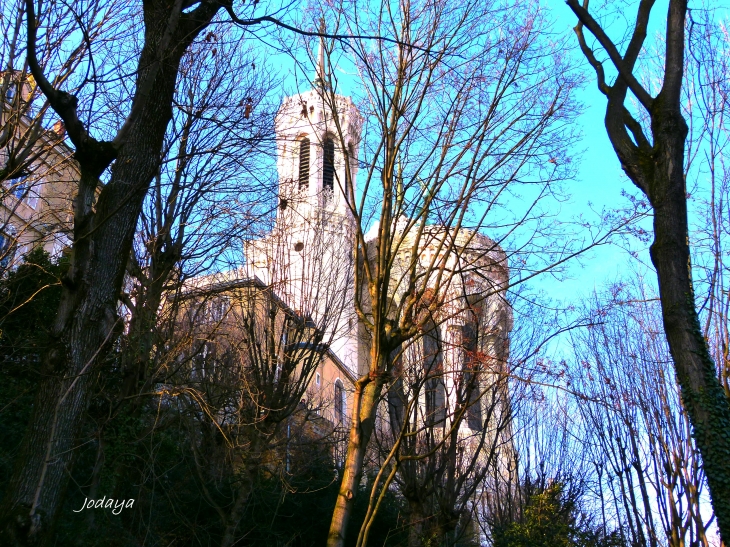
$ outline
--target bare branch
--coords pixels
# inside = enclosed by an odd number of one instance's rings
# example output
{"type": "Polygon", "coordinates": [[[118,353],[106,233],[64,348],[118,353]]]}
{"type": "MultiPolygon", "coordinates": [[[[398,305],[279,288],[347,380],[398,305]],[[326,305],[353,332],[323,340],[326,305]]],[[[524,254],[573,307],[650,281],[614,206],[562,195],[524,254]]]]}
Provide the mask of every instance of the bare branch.
{"type": "Polygon", "coordinates": [[[48,99],[50,104],[63,120],[69,137],[76,147],[76,156],[82,164],[87,164],[95,171],[97,176],[109,165],[116,155],[114,148],[111,143],[98,141],[89,135],[87,129],[78,117],[77,113],[78,99],[69,93],[56,89],[46,78],[38,61],[36,49],[37,29],[34,0],[25,0],[27,15],[27,53],[28,65],[39,86],[48,99]]]}
{"type": "MultiPolygon", "coordinates": [[[[636,79],[632,72],[633,64],[629,58],[628,66],[616,47],[600,25],[595,20],[584,7],[579,4],[577,0],[567,0],[567,4],[579,19],[582,24],[597,38],[599,42],[608,54],[613,64],[618,71],[620,76],[626,83],[641,103],[648,110],[652,109],[653,99],[649,94],[636,79]]],[[[642,28],[637,21],[637,26],[634,32],[634,36],[640,36],[646,33],[646,24],[642,28]]],[[[644,0],[642,6],[653,1],[648,2],[644,0]]],[[[634,39],[631,46],[635,47],[634,39]]],[[[633,48],[630,54],[634,55],[633,48]]]]}

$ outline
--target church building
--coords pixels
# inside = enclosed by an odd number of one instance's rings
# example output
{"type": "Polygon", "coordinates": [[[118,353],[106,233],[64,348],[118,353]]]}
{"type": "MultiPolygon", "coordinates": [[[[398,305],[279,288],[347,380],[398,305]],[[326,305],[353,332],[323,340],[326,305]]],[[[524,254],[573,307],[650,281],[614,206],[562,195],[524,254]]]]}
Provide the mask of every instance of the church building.
{"type": "MultiPolygon", "coordinates": [[[[344,426],[351,410],[351,395],[356,378],[368,372],[369,339],[355,312],[355,270],[354,251],[356,230],[369,227],[357,226],[349,205],[359,199],[356,183],[363,117],[351,98],[336,94],[326,86],[323,47],[320,43],[319,60],[313,89],[285,98],[276,117],[278,205],[273,229],[263,238],[244,242],[244,263],[238,270],[214,276],[217,283],[248,284],[259,288],[304,321],[317,333],[316,343],[299,344],[325,353],[308,389],[309,403],[318,401],[323,416],[344,426]]],[[[456,230],[435,224],[428,227],[416,246],[424,266],[443,248],[451,249],[442,259],[455,274],[447,287],[448,295],[438,295],[443,304],[427,330],[403,351],[398,364],[404,386],[409,372],[415,370],[428,377],[425,389],[417,394],[422,419],[446,427],[468,395],[469,417],[462,422],[465,434],[481,432],[486,416],[494,414],[481,388],[490,382],[488,375],[463,371],[478,369],[497,375],[505,372],[509,350],[509,332],[512,326],[511,308],[503,296],[509,280],[506,255],[494,241],[480,233],[464,229],[456,230]],[[447,246],[439,245],[447,239],[453,243],[447,246]]],[[[412,261],[404,250],[393,265],[396,272],[412,261]]],[[[370,248],[376,245],[377,230],[371,226],[364,238],[370,248]]],[[[500,413],[508,413],[506,397],[500,397],[500,413]]],[[[394,227],[395,231],[404,230],[408,223],[402,219],[394,227]]],[[[403,232],[403,240],[407,242],[412,234],[403,232]]],[[[400,403],[391,397],[391,407],[400,403]]]]}

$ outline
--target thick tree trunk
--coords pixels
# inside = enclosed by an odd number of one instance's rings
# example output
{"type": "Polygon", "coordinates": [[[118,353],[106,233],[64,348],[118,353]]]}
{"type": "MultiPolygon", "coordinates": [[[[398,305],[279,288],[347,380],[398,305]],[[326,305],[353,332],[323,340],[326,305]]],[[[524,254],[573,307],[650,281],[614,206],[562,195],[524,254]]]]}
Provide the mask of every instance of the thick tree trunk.
{"type": "MultiPolygon", "coordinates": [[[[362,475],[364,458],[368,444],[374,428],[378,404],[385,381],[383,374],[372,375],[358,379],[355,388],[355,393],[353,399],[352,422],[342,480],[333,514],[327,543],[327,547],[344,547],[347,529],[362,475]]],[[[371,354],[371,362],[376,364],[375,370],[387,371],[387,359],[380,354],[371,354]]]]}
{"type": "Polygon", "coordinates": [[[21,445],[13,476],[3,504],[3,514],[16,514],[16,522],[32,542],[39,541],[54,520],[62,500],[74,453],[73,449],[82,424],[82,416],[88,405],[94,364],[99,361],[119,325],[116,316],[116,305],[137,216],[145,188],[136,188],[130,181],[143,180],[147,172],[151,178],[155,153],[140,161],[120,153],[121,164],[115,170],[115,179],[122,179],[122,184],[111,182],[105,190],[107,199],[98,203],[97,218],[109,215],[110,219],[100,224],[90,239],[88,261],[74,266],[83,274],[76,285],[66,290],[60,307],[56,346],[46,356],[44,366],[46,374],[40,385],[29,427],[21,445]],[[121,208],[114,214],[115,205],[122,203],[121,208]]]}
{"type": "Polygon", "coordinates": [[[695,305],[688,238],[688,222],[684,173],[684,141],[688,128],[680,115],[658,111],[654,117],[653,129],[655,137],[654,176],[650,183],[649,192],[654,211],[654,241],[651,247],[651,256],[658,278],[664,327],[681,391],[682,401],[691,421],[697,446],[701,454],[718,524],[725,540],[730,532],[730,403],[717,377],[717,371],[701,329],[695,305]]]}
{"type": "Polygon", "coordinates": [[[421,504],[416,502],[409,502],[409,513],[408,547],[421,547],[424,543],[424,538],[426,527],[426,518],[425,513],[421,504]]]}
{"type": "Polygon", "coordinates": [[[74,251],[70,277],[65,286],[54,329],[56,343],[44,357],[44,378],[41,382],[30,423],[20,447],[14,471],[0,509],[4,521],[0,526],[0,538],[4,545],[40,544],[50,539],[52,527],[61,505],[75,453],[74,449],[82,424],[82,416],[89,404],[94,367],[104,356],[115,333],[121,326],[117,314],[117,303],[137,221],[147,188],[157,170],[163,137],[172,114],[172,102],[180,59],[190,42],[205,26],[217,9],[211,11],[205,20],[188,21],[174,29],[171,48],[163,42],[171,26],[170,6],[162,2],[145,4],[145,44],[139,62],[138,83],[157,59],[163,56],[148,98],[134,98],[145,101],[136,122],[132,124],[117,154],[110,181],[100,193],[95,213],[91,213],[95,182],[89,178],[99,177],[98,162],[87,154],[78,158],[81,168],[80,195],[75,204],[74,251]]]}
{"type": "Polygon", "coordinates": [[[254,480],[258,466],[261,460],[261,443],[257,442],[251,449],[251,461],[246,464],[242,471],[240,479],[241,481],[236,492],[234,501],[227,516],[227,519],[223,522],[224,528],[221,543],[221,547],[231,547],[236,541],[235,535],[253,490],[254,480]]]}

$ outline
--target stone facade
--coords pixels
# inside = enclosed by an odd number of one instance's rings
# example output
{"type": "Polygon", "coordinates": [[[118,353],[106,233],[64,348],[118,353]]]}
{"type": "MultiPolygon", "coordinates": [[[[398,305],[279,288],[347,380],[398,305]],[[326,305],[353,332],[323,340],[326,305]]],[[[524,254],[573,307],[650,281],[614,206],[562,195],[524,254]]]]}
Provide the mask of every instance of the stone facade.
{"type": "MultiPolygon", "coordinates": [[[[346,430],[356,378],[368,373],[370,340],[355,311],[355,275],[354,252],[356,229],[348,204],[358,197],[355,183],[363,120],[351,99],[334,94],[320,85],[311,90],[285,99],[276,118],[279,188],[279,205],[273,230],[261,239],[244,241],[245,261],[238,269],[217,275],[232,287],[238,282],[258,287],[261,294],[285,307],[312,327],[325,354],[312,377],[305,402],[329,422],[346,430]]],[[[474,436],[476,447],[488,416],[509,414],[505,375],[509,351],[509,333],[512,327],[512,310],[503,295],[510,279],[506,256],[498,244],[482,233],[432,224],[417,236],[409,231],[410,219],[402,218],[394,224],[394,237],[400,241],[391,276],[393,307],[399,307],[409,267],[415,259],[426,299],[438,302],[425,329],[400,351],[392,373],[403,387],[399,394],[405,400],[416,396],[418,421],[446,433],[468,396],[468,415],[459,428],[460,437],[474,436]],[[438,271],[445,272],[446,282],[437,283],[438,271]],[[407,392],[419,380],[423,389],[407,392]],[[491,385],[499,385],[497,391],[489,391],[491,385]]],[[[393,388],[379,415],[381,432],[393,427],[392,410],[400,403],[391,395],[399,390],[393,388]]],[[[363,237],[369,255],[373,255],[377,242],[377,224],[363,237]]],[[[209,289],[213,281],[202,279],[194,282],[209,289]]],[[[361,300],[366,307],[369,297],[363,292],[361,300]]],[[[499,434],[508,437],[507,429],[499,434]]]]}
{"type": "Polygon", "coordinates": [[[19,87],[8,85],[4,97],[0,98],[2,109],[0,116],[2,138],[0,144],[0,168],[7,170],[0,191],[0,261],[4,268],[14,267],[26,252],[39,245],[52,255],[57,255],[70,244],[70,235],[72,227],[72,201],[80,173],[72,157],[72,150],[65,144],[63,125],[59,122],[50,131],[41,127],[40,119],[27,102],[31,97],[32,79],[19,86],[22,91],[19,96],[14,90],[19,87]],[[12,157],[21,157],[25,160],[17,166],[7,160],[12,157]]]}
{"type": "MultiPolygon", "coordinates": [[[[355,378],[368,370],[369,344],[367,332],[358,324],[354,306],[354,227],[345,192],[350,192],[350,203],[357,192],[355,181],[361,136],[362,118],[352,101],[320,87],[285,99],[276,118],[278,150],[279,202],[275,226],[267,237],[246,243],[245,277],[259,279],[297,312],[309,316],[322,331],[332,353],[355,378]],[[327,140],[335,146],[328,160],[327,140]],[[327,180],[328,175],[334,180],[330,187],[327,180]],[[327,174],[328,161],[333,173],[327,174]]],[[[453,411],[456,404],[453,372],[463,371],[465,361],[477,354],[495,369],[504,367],[509,351],[508,333],[511,329],[511,311],[503,295],[509,279],[506,257],[500,247],[485,235],[464,229],[455,231],[434,224],[418,237],[419,268],[426,271],[433,258],[451,273],[449,283],[441,287],[439,298],[442,303],[434,321],[433,332],[441,368],[439,386],[429,404],[453,411]],[[472,349],[464,350],[466,331],[473,332],[472,349]]],[[[413,236],[406,231],[407,218],[395,225],[396,236],[401,239],[401,251],[394,265],[392,294],[399,295],[403,290],[398,284],[412,260],[413,236]]],[[[412,363],[423,358],[423,342],[416,342],[402,357],[412,363]]],[[[364,236],[371,253],[375,247],[376,225],[364,236]]],[[[425,283],[434,281],[426,276],[425,283]]]]}
{"type": "Polygon", "coordinates": [[[279,185],[279,204],[274,228],[266,238],[245,242],[246,277],[257,278],[272,286],[279,296],[298,312],[311,317],[323,332],[333,351],[354,376],[358,371],[357,332],[354,307],[353,218],[347,206],[345,191],[356,192],[357,159],[362,119],[351,99],[336,95],[332,98],[318,88],[284,100],[276,119],[279,185]]]}

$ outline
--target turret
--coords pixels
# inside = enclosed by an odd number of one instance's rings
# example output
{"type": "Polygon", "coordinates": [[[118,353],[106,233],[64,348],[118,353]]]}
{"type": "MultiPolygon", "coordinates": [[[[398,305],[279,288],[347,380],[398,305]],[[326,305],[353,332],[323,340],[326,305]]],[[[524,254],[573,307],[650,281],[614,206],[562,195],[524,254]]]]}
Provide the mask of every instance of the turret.
{"type": "Polygon", "coordinates": [[[254,276],[273,288],[278,297],[303,316],[310,318],[321,331],[332,352],[354,375],[357,371],[357,331],[354,304],[353,217],[347,205],[346,195],[355,195],[355,184],[362,118],[350,98],[335,94],[327,83],[324,45],[321,41],[312,89],[285,99],[276,117],[279,187],[279,206],[274,230],[267,237],[246,243],[247,276],[254,276]]]}
{"type": "Polygon", "coordinates": [[[324,44],[320,41],[315,77],[313,81],[314,89],[285,98],[276,118],[280,205],[279,216],[280,220],[289,215],[306,222],[323,212],[329,216],[334,214],[350,217],[343,192],[351,191],[354,196],[362,118],[350,98],[338,95],[329,89],[325,65],[324,44]]]}

